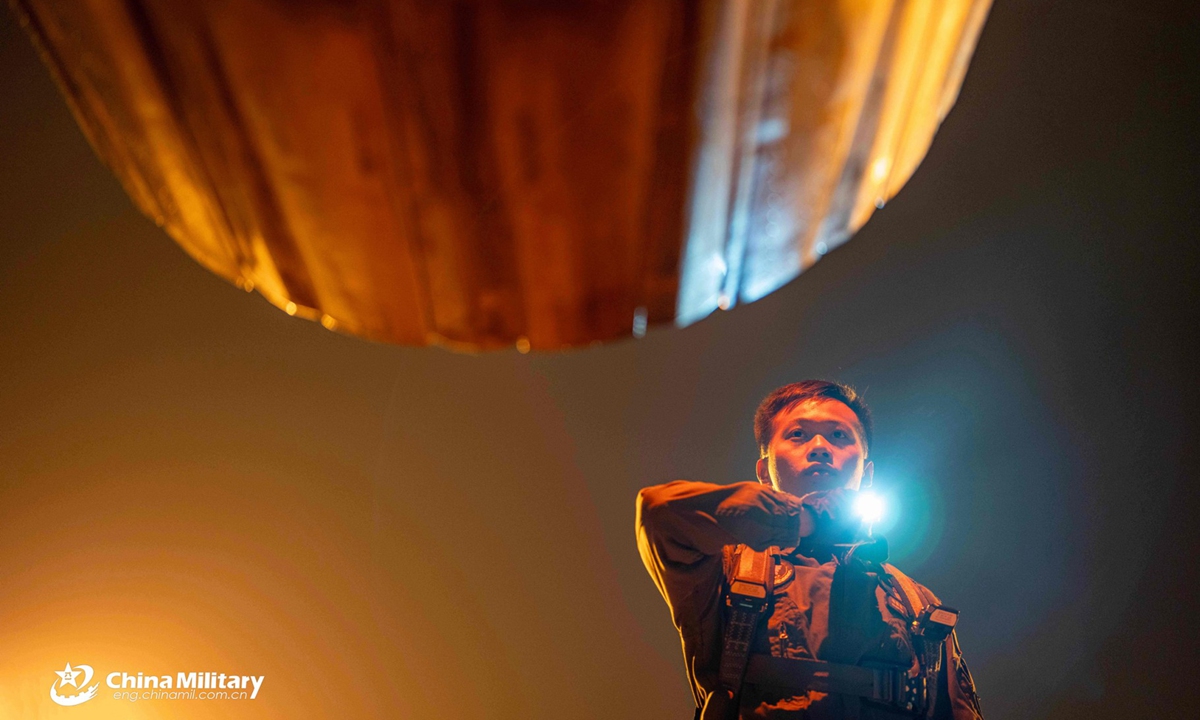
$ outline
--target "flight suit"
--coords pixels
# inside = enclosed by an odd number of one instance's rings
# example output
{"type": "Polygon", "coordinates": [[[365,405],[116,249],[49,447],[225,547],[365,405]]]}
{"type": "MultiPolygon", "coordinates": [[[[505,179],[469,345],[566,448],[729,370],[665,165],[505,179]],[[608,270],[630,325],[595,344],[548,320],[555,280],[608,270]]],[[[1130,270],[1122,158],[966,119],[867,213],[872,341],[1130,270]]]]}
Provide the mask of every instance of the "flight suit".
{"type": "MultiPolygon", "coordinates": [[[[637,502],[637,539],[643,562],[670,608],[672,619],[682,638],[687,674],[699,709],[711,693],[720,692],[718,680],[723,641],[722,632],[726,595],[740,545],[758,551],[781,547],[776,569],[774,597],[754,639],[751,652],[781,658],[860,664],[880,663],[915,668],[916,659],[908,631],[904,606],[870,572],[841,563],[837,557],[814,550],[798,551],[802,499],[752,481],[725,485],[680,481],[641,490],[637,502]]],[[[829,720],[913,717],[899,708],[847,695],[743,684],[738,705],[738,718],[829,720]]],[[[983,720],[973,682],[953,633],[945,640],[934,715],[936,719],[983,720]]],[[[923,586],[916,586],[926,604],[938,600],[923,586]]]]}

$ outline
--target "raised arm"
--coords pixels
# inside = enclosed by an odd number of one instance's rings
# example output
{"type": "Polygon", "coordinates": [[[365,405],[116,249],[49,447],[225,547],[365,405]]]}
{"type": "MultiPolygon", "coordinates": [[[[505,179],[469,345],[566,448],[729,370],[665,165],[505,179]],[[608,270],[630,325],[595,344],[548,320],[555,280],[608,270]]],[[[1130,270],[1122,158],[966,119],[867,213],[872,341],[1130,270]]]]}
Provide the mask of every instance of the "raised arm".
{"type": "Polygon", "coordinates": [[[745,544],[756,550],[763,550],[771,546],[794,547],[799,540],[801,523],[801,499],[755,482],[744,482],[726,485],[684,481],[676,481],[640,490],[637,499],[636,529],[639,551],[647,569],[671,610],[676,626],[682,629],[690,617],[706,612],[722,579],[722,549],[727,545],[745,544]]]}

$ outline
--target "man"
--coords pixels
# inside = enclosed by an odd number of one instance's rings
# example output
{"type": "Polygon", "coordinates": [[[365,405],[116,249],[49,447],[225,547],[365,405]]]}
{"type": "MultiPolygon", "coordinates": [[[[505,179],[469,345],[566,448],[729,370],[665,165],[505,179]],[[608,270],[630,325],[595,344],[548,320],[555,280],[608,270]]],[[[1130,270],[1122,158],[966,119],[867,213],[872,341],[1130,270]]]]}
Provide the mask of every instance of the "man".
{"type": "Polygon", "coordinates": [[[942,606],[934,595],[886,563],[886,542],[867,537],[851,509],[856,492],[872,483],[873,463],[867,458],[873,429],[868,408],[852,388],[836,383],[811,380],[780,387],[764,399],[755,415],[755,432],[760,451],[754,481],[722,485],[683,481],[642,489],[637,499],[637,538],[643,561],[667,603],[683,642],[687,672],[697,704],[696,717],[711,720],[742,718],[885,718],[925,716],[943,720],[982,720],[973,683],[952,630],[958,612],[942,606]]]}

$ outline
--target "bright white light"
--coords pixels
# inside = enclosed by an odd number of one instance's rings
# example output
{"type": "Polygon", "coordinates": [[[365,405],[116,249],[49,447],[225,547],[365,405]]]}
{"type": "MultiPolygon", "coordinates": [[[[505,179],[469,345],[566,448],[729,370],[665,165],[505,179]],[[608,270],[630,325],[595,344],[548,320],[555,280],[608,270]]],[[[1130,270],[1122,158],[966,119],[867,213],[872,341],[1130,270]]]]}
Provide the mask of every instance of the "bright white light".
{"type": "Polygon", "coordinates": [[[864,491],[859,493],[854,505],[854,511],[862,520],[866,525],[874,525],[883,517],[885,508],[882,498],[870,491],[864,491]]]}

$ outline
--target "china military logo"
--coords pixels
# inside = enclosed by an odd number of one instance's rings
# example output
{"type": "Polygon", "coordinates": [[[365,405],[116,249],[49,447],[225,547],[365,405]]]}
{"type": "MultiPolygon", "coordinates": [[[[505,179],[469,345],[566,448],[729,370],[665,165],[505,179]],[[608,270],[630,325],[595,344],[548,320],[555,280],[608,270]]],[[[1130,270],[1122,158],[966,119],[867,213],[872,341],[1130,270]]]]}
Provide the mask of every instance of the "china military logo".
{"type": "Polygon", "coordinates": [[[64,671],[55,671],[59,678],[50,688],[50,697],[56,703],[63,706],[72,706],[82,704],[96,696],[99,686],[99,681],[88,689],[87,685],[93,677],[94,672],[92,667],[88,665],[78,665],[73,669],[68,661],[64,671]],[[60,694],[58,690],[65,690],[67,684],[77,689],[87,688],[81,692],[69,695],[60,694]],[[84,676],[79,679],[79,675],[84,676]]]}

